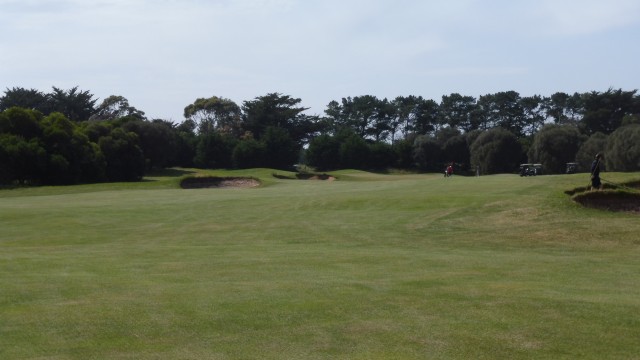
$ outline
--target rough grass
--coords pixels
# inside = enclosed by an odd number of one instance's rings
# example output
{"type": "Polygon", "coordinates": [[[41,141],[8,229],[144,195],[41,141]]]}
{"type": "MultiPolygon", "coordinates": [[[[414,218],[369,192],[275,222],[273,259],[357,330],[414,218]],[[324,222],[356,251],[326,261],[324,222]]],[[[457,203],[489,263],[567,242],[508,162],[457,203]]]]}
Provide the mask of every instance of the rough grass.
{"type": "MultiPolygon", "coordinates": [[[[580,206],[563,192],[588,182],[584,174],[523,178],[513,175],[443,179],[441,175],[379,175],[354,171],[332,172],[338,181],[296,181],[273,178],[270,168],[230,172],[201,172],[211,176],[260,178],[261,188],[180,190],[179,181],[197,170],[180,170],[153,176],[138,184],[110,184],[2,190],[0,197],[0,358],[15,359],[284,359],[428,359],[635,358],[640,352],[640,274],[640,218],[633,214],[607,212],[580,206]]],[[[639,178],[637,174],[606,174],[609,180],[621,182],[639,178]]]]}

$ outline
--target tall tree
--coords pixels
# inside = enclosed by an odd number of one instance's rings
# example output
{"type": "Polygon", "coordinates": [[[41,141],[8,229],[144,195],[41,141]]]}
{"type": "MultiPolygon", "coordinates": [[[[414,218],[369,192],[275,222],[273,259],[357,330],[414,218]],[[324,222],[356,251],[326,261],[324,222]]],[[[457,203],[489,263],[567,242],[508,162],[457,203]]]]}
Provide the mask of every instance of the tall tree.
{"type": "Polygon", "coordinates": [[[68,90],[63,90],[54,86],[52,93],[48,94],[51,112],[59,112],[65,115],[70,120],[76,122],[88,120],[93,114],[95,112],[94,107],[97,101],[89,91],[84,91],[78,90],[78,86],[72,88],[68,90]]]}
{"type": "Polygon", "coordinates": [[[392,103],[389,102],[385,97],[383,100],[378,100],[376,104],[373,120],[367,131],[368,135],[376,142],[385,141],[391,136],[392,143],[394,139],[394,134],[398,124],[396,117],[396,110],[392,103]]]}
{"type": "Polygon", "coordinates": [[[488,94],[480,97],[478,102],[483,105],[483,112],[486,119],[486,123],[491,127],[499,126],[510,131],[518,137],[524,136],[525,120],[524,110],[520,103],[520,94],[514,91],[509,91],[505,92],[500,92],[493,94],[488,94]]]}
{"type": "Polygon", "coordinates": [[[220,131],[235,136],[240,136],[241,109],[236,103],[229,99],[215,96],[208,98],[197,98],[194,103],[187,106],[184,110],[184,117],[195,122],[198,126],[199,133],[204,134],[210,133],[214,131],[220,131]]]}
{"type": "Polygon", "coordinates": [[[362,96],[357,96],[352,99],[350,97],[342,99],[342,105],[344,116],[347,122],[347,125],[359,136],[364,139],[371,133],[370,129],[377,112],[378,102],[379,102],[378,98],[372,95],[366,95],[362,96]]]}
{"type": "Polygon", "coordinates": [[[582,117],[584,110],[583,96],[579,93],[575,93],[572,95],[562,92],[557,92],[548,97],[543,98],[543,106],[546,118],[553,120],[556,124],[567,125],[572,125],[576,126],[582,117]]]}
{"type": "Polygon", "coordinates": [[[476,107],[476,99],[470,96],[463,96],[458,93],[453,93],[449,95],[443,95],[439,108],[439,125],[443,126],[447,125],[455,128],[459,128],[465,131],[469,131],[478,128],[479,124],[476,124],[472,115],[476,107]]]}
{"type": "Polygon", "coordinates": [[[438,127],[438,120],[440,116],[441,108],[436,101],[419,97],[413,110],[413,125],[410,130],[415,134],[422,135],[432,134],[438,127]]]}
{"type": "Polygon", "coordinates": [[[601,132],[605,134],[610,134],[621,126],[623,118],[627,115],[640,113],[640,100],[636,95],[636,90],[630,91],[616,90],[610,89],[602,93],[595,91],[584,95],[584,107],[585,109],[584,116],[581,122],[581,126],[585,133],[590,134],[597,132],[601,132]]]}
{"type": "Polygon", "coordinates": [[[265,133],[268,127],[278,127],[286,130],[290,136],[300,147],[317,133],[319,118],[316,116],[307,115],[303,113],[307,108],[300,106],[301,99],[288,96],[277,93],[272,93],[258,97],[250,101],[244,101],[242,106],[243,114],[243,119],[242,126],[243,130],[251,132],[256,140],[260,140],[265,133]]]}
{"type": "Polygon", "coordinates": [[[19,107],[27,109],[36,110],[45,113],[49,112],[48,96],[46,94],[35,89],[27,89],[20,87],[14,87],[10,89],[8,87],[1,98],[0,96],[0,112],[8,109],[12,107],[19,107]]]}
{"type": "Polygon", "coordinates": [[[393,140],[395,140],[396,129],[399,129],[402,139],[407,139],[410,134],[426,134],[434,131],[438,115],[438,104],[432,100],[426,100],[420,96],[417,97],[412,95],[404,97],[402,96],[396,97],[392,103],[395,108],[395,113],[396,119],[393,123],[394,127],[393,136],[393,140]]]}
{"type": "Polygon", "coordinates": [[[112,95],[103,100],[103,101],[95,110],[94,114],[88,120],[111,120],[124,117],[130,117],[138,119],[145,119],[145,113],[130,105],[128,101],[124,96],[112,95]]]}
{"type": "Polygon", "coordinates": [[[524,114],[524,123],[523,132],[525,136],[531,136],[537,132],[544,124],[545,120],[544,107],[544,102],[542,97],[538,95],[527,97],[523,97],[519,100],[524,114]]]}

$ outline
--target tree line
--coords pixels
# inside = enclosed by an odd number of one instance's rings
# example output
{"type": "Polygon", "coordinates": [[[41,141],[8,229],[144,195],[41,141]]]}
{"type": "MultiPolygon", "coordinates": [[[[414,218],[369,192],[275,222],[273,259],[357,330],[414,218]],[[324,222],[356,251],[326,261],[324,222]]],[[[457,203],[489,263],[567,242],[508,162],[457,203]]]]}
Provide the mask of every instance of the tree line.
{"type": "Polygon", "coordinates": [[[566,163],[576,161],[586,170],[596,152],[604,152],[607,170],[640,171],[640,99],[635,90],[609,89],[605,91],[568,94],[559,92],[547,97],[539,96],[522,97],[515,90],[484,95],[477,98],[455,93],[443,96],[439,102],[419,96],[399,96],[391,100],[370,95],[343,98],[328,104],[323,115],[308,115],[301,99],[278,93],[270,93],[238,104],[223,97],[199,98],[184,108],[184,121],[178,124],[162,119],[149,119],[122,96],[109,96],[99,103],[92,93],[75,88],[66,90],[53,87],[50,93],[18,87],[6,89],[0,100],[0,184],[70,184],[109,181],[132,181],[141,179],[148,170],[169,167],[234,168],[266,167],[289,170],[294,164],[303,163],[323,171],[345,168],[376,170],[395,168],[417,171],[440,171],[453,162],[458,173],[479,171],[484,174],[514,172],[521,162],[542,163],[546,173],[562,173],[566,163]]]}

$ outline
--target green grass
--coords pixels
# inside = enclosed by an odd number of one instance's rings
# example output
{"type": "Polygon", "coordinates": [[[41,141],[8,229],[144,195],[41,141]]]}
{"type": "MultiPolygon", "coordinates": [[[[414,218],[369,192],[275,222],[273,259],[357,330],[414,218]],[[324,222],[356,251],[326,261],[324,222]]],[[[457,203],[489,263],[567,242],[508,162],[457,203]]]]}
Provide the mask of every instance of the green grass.
{"type": "MultiPolygon", "coordinates": [[[[569,359],[635,359],[640,351],[640,216],[587,209],[571,201],[564,191],[587,184],[588,174],[520,178],[512,175],[444,179],[441,175],[381,175],[352,171],[334,172],[337,182],[275,179],[270,168],[239,171],[208,171],[203,174],[222,176],[250,176],[262,179],[262,187],[243,189],[178,189],[180,178],[195,173],[195,169],[154,174],[146,182],[0,190],[0,359],[569,359]]],[[[638,179],[639,174],[606,173],[607,180],[620,182],[638,179]]]]}

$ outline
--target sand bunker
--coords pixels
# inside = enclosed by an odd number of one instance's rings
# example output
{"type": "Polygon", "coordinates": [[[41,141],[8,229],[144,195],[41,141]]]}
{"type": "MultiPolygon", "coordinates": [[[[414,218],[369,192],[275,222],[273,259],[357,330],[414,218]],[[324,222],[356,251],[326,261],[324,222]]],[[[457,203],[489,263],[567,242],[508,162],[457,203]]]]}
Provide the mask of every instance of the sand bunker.
{"type": "Polygon", "coordinates": [[[636,182],[622,184],[618,186],[610,185],[606,186],[603,190],[590,191],[585,188],[579,188],[572,191],[567,191],[567,194],[572,195],[572,200],[576,201],[584,206],[611,211],[619,211],[640,214],[640,183],[636,182]]]}

